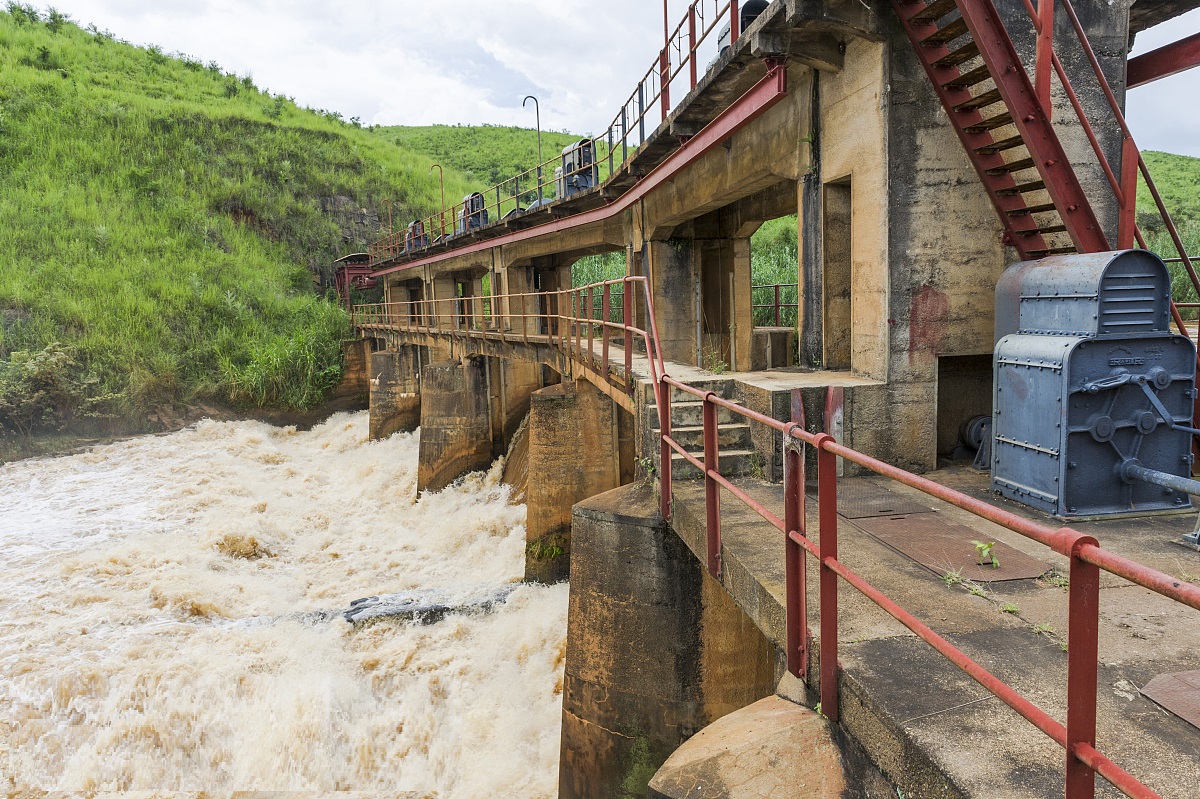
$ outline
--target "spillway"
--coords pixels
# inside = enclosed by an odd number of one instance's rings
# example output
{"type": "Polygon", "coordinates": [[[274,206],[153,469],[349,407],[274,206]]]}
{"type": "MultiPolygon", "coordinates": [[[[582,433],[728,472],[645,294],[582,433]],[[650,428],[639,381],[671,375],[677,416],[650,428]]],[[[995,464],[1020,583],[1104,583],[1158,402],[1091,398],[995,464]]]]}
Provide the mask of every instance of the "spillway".
{"type": "Polygon", "coordinates": [[[481,797],[550,797],[556,792],[567,587],[512,585],[523,573],[525,508],[509,504],[498,466],[414,501],[418,438],[408,433],[369,443],[366,413],[336,416],[307,433],[253,422],[205,422],[176,434],[128,440],[67,457],[19,462],[0,468],[0,782],[4,790],[105,791],[350,791],[382,796],[481,797]],[[491,587],[504,599],[483,609],[351,625],[339,612],[361,597],[407,592],[473,596],[491,587]]]}

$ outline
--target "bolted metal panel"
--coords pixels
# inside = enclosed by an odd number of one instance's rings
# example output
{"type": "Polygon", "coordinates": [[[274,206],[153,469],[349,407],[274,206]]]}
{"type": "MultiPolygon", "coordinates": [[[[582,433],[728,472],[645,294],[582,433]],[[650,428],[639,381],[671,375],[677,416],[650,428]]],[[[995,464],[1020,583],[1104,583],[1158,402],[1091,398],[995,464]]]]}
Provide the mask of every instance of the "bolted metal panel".
{"type": "Polygon", "coordinates": [[[1170,332],[1170,276],[1164,263],[1155,254],[1141,250],[1055,256],[1016,264],[1003,273],[996,287],[996,341],[1014,333],[1086,336],[1170,332]]]}
{"type": "Polygon", "coordinates": [[[1148,469],[1181,478],[1190,478],[1190,428],[1195,387],[1195,346],[1186,338],[1168,332],[1170,280],[1163,262],[1150,252],[1130,251],[1050,258],[1033,264],[1017,264],[1002,278],[997,293],[998,315],[1003,307],[1011,320],[1015,308],[1019,331],[1002,337],[994,352],[993,489],[1010,498],[1060,517],[1082,517],[1185,509],[1191,506],[1187,493],[1140,479],[1139,470],[1148,469]]]}

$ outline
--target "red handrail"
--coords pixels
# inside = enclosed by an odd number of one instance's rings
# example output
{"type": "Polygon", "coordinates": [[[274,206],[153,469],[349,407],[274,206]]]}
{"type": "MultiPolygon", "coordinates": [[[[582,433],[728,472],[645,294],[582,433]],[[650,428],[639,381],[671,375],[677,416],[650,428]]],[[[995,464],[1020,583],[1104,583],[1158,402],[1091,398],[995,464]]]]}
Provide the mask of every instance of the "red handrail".
{"type": "MultiPolygon", "coordinates": [[[[839,578],[871,600],[1067,751],[1066,782],[1068,799],[1090,796],[1097,773],[1129,797],[1159,796],[1095,748],[1098,641],[1099,574],[1102,570],[1200,611],[1200,588],[1101,548],[1096,539],[1064,527],[1055,530],[843,446],[827,435],[811,433],[795,422],[782,422],[665,375],[662,383],[702,400],[706,450],[702,459],[688,453],[663,425],[663,452],[676,451],[701,471],[706,481],[708,560],[710,572],[719,577],[721,536],[718,491],[724,489],[785,535],[787,659],[789,670],[798,677],[806,677],[810,645],[803,582],[805,555],[817,556],[820,567],[820,693],[823,713],[835,722],[839,717],[837,670],[837,586],[839,578]],[[837,459],[842,458],[1020,534],[1070,558],[1068,652],[1068,711],[1066,725],[1056,720],[946,640],[842,562],[837,555],[837,459]],[[785,439],[785,520],[772,512],[719,472],[719,451],[708,449],[709,438],[715,438],[718,407],[779,432],[785,439]],[[805,484],[802,455],[794,450],[803,444],[817,449],[819,540],[815,542],[805,533],[805,484]]],[[[669,516],[672,479],[669,459],[665,459],[660,476],[664,514],[669,516]]]]}

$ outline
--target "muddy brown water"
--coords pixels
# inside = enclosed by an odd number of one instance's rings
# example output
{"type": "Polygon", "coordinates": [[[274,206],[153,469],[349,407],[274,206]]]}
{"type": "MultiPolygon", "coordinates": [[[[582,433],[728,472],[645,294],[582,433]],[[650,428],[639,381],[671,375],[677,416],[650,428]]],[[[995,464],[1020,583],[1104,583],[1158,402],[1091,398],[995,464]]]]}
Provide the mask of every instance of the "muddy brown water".
{"type": "Polygon", "coordinates": [[[437,623],[385,622],[356,630],[339,618],[315,622],[304,613],[342,609],[360,596],[425,588],[502,585],[518,579],[523,569],[524,507],[509,505],[500,465],[437,494],[413,500],[418,441],[414,434],[368,443],[366,414],[338,414],[306,433],[256,422],[204,422],[174,434],[131,439],[67,457],[27,460],[0,467],[0,721],[0,789],[66,791],[353,791],[377,796],[551,797],[556,791],[567,587],[519,586],[503,605],[488,613],[449,615],[437,623]]]}

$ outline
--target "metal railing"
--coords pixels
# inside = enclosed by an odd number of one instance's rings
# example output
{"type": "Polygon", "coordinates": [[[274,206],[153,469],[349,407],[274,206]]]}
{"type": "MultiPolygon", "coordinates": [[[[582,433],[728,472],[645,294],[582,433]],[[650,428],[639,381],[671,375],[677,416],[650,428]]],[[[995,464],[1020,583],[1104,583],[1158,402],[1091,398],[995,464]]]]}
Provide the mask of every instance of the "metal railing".
{"type": "Polygon", "coordinates": [[[796,326],[798,318],[798,283],[787,283],[785,284],[765,284],[752,286],[752,314],[754,327],[773,327],[796,326]]]}
{"type": "MultiPolygon", "coordinates": [[[[1200,297],[1200,278],[1143,157],[1135,142],[1119,102],[1088,39],[1071,0],[1035,0],[1022,0],[1037,36],[1034,83],[1041,105],[1049,119],[1051,112],[1050,83],[1052,69],[1070,102],[1112,190],[1118,205],[1118,226],[1117,249],[1127,249],[1136,245],[1148,250],[1145,238],[1136,220],[1136,203],[1139,174],[1144,181],[1178,255],[1174,262],[1182,263],[1196,292],[1200,297]],[[1122,153],[1121,176],[1117,176],[1099,141],[1095,130],[1054,47],[1053,35],[1056,4],[1060,4],[1067,15],[1085,56],[1122,134],[1122,153]]],[[[1174,304],[1172,310],[1174,320],[1182,335],[1191,336],[1174,304]]],[[[956,0],[963,4],[973,0],[956,0]]]]}
{"type": "Polygon", "coordinates": [[[651,308],[647,278],[640,276],[629,276],[575,288],[521,293],[447,297],[354,306],[351,324],[360,331],[389,331],[447,335],[453,337],[547,346],[563,355],[572,364],[579,365],[626,394],[631,394],[636,384],[632,363],[638,344],[649,360],[652,379],[658,384],[662,362],[653,313],[647,312],[649,330],[634,326],[634,297],[641,293],[647,308],[651,308]],[[614,342],[618,342],[623,369],[618,372],[612,358],[614,342]]]}
{"type": "MultiPolygon", "coordinates": [[[[702,73],[699,64],[712,34],[728,19],[730,27],[730,46],[740,40],[740,0],[694,0],[674,31],[666,34],[664,47],[602,134],[582,141],[572,150],[573,154],[590,147],[593,163],[564,171],[563,180],[588,174],[594,187],[603,183],[617,173],[648,138],[670,116],[672,87],[695,89],[702,73]]],[[[565,162],[563,153],[482,191],[485,216],[461,202],[418,220],[420,233],[411,237],[406,230],[394,230],[368,247],[372,266],[387,262],[434,247],[528,209],[537,200],[564,199],[554,172],[565,162]],[[460,217],[467,220],[466,225],[459,225],[460,217]],[[472,224],[471,218],[478,219],[482,224],[472,224]]],[[[716,43],[711,43],[711,55],[719,55],[716,43]]]]}
{"type": "Polygon", "coordinates": [[[785,544],[785,648],[789,672],[807,681],[813,644],[808,626],[807,555],[818,558],[819,689],[822,712],[834,722],[839,721],[838,592],[843,581],[877,605],[1064,749],[1066,799],[1090,799],[1097,773],[1127,796],[1147,799],[1162,798],[1096,748],[1100,573],[1104,571],[1200,611],[1200,588],[1101,548],[1096,539],[1065,527],[1057,529],[1039,524],[839,444],[831,435],[807,432],[798,420],[783,422],[666,375],[647,278],[632,276],[570,289],[513,294],[439,298],[354,307],[353,324],[361,331],[403,331],[547,346],[627,396],[634,393],[636,377],[633,371],[635,340],[642,342],[656,396],[658,417],[660,510],[666,520],[672,517],[673,452],[701,471],[705,485],[707,568],[716,578],[722,576],[722,497],[725,492],[757,513],[783,535],[785,544]],[[838,556],[838,458],[922,492],[1043,545],[1069,559],[1067,655],[1067,710],[1065,723],[1045,712],[850,568],[838,556]],[[767,427],[784,438],[784,514],[780,517],[720,473],[719,409],[767,427]],[[704,450],[698,458],[673,437],[670,394],[674,389],[701,400],[704,450]],[[816,539],[809,535],[806,512],[805,446],[815,448],[818,472],[816,539]],[[647,328],[632,325],[634,295],[641,295],[647,328]],[[619,341],[624,369],[618,375],[610,358],[613,341],[619,341]]]}
{"type": "Polygon", "coordinates": [[[707,566],[714,578],[722,575],[721,495],[724,491],[754,511],[785,537],[785,629],[788,670],[807,681],[812,644],[808,626],[807,555],[815,556],[819,565],[819,687],[822,712],[836,723],[839,719],[838,654],[838,590],[843,581],[889,614],[1066,751],[1065,782],[1067,799],[1092,798],[1097,773],[1127,796],[1147,799],[1160,796],[1096,749],[1100,573],[1104,571],[1200,611],[1200,588],[1101,548],[1096,539],[1065,527],[1055,530],[843,446],[830,435],[808,433],[798,421],[781,422],[702,389],[689,386],[664,374],[659,389],[661,512],[668,520],[672,513],[672,453],[677,453],[702,472],[705,483],[707,566]],[[839,458],[936,498],[1039,543],[1069,559],[1067,670],[1067,710],[1065,724],[1031,702],[838,559],[838,462],[839,458]],[[785,487],[782,519],[720,473],[718,408],[769,427],[783,437],[785,487]],[[670,423],[670,394],[672,387],[702,401],[704,452],[699,458],[673,438],[670,423]],[[818,466],[817,540],[807,532],[804,447],[815,447],[818,466]]]}

